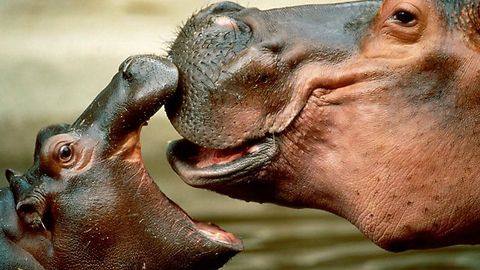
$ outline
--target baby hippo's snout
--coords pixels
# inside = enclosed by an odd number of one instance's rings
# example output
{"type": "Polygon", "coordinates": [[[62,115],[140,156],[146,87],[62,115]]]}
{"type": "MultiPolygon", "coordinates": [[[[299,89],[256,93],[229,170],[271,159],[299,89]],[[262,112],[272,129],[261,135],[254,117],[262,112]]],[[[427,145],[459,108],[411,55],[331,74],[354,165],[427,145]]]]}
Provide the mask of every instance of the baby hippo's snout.
{"type": "Polygon", "coordinates": [[[178,71],[176,66],[168,60],[154,55],[139,55],[129,57],[119,66],[119,70],[110,83],[95,99],[90,105],[71,127],[72,129],[85,131],[90,130],[101,140],[110,144],[112,149],[119,145],[127,138],[130,132],[136,132],[141,125],[155,114],[175,92],[177,88],[178,78],[178,71]]]}
{"type": "Polygon", "coordinates": [[[161,104],[163,105],[164,101],[173,95],[176,89],[178,78],[178,72],[176,66],[166,59],[153,55],[136,55],[128,58],[120,65],[119,72],[121,72],[123,80],[127,82],[131,88],[135,89],[137,98],[145,97],[147,94],[152,96],[154,95],[156,100],[161,100],[161,104]],[[152,89],[157,89],[153,91],[152,89]]]}

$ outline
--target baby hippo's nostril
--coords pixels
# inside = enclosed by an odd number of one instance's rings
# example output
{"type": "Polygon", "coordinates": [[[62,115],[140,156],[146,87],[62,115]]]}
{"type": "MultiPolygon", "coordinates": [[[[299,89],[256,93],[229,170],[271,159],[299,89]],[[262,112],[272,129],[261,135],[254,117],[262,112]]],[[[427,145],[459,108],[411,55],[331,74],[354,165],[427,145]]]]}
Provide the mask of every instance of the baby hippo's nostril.
{"type": "Polygon", "coordinates": [[[119,68],[119,72],[121,72],[122,76],[123,79],[130,82],[131,81],[133,80],[133,75],[129,72],[127,70],[132,61],[132,59],[133,58],[129,57],[121,64],[119,68]]]}

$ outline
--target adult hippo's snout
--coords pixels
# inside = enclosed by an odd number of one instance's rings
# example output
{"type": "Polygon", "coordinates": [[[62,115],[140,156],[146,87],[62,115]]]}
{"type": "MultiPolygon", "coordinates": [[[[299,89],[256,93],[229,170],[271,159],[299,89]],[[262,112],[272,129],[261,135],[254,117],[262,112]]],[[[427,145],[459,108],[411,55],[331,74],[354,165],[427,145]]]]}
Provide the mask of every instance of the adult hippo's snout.
{"type": "MultiPolygon", "coordinates": [[[[222,2],[211,6],[193,16],[185,25],[171,48],[170,57],[179,69],[179,88],[176,94],[166,105],[166,110],[173,125],[186,140],[172,144],[170,159],[177,171],[191,185],[211,188],[246,200],[263,201],[276,200],[272,181],[250,182],[279,152],[276,134],[282,133],[303,108],[315,88],[326,92],[347,83],[331,76],[338,76],[333,67],[353,55],[356,50],[359,35],[367,29],[365,24],[373,18],[381,2],[356,3],[345,6],[304,6],[262,11],[255,8],[245,8],[230,2],[222,2]],[[308,65],[315,59],[324,63],[324,68],[314,82],[310,76],[308,65]],[[247,187],[239,187],[238,178],[248,181],[247,187]],[[237,184],[230,191],[226,192],[232,182],[237,184]],[[190,142],[198,144],[198,148],[193,146],[190,142]]],[[[353,80],[358,71],[353,71],[348,80],[353,80]]]]}
{"type": "Polygon", "coordinates": [[[479,30],[480,8],[479,1],[419,0],[385,0],[326,5],[299,6],[263,11],[230,3],[215,4],[194,15],[187,22],[172,45],[169,56],[179,70],[179,86],[174,96],[166,104],[167,113],[173,125],[185,139],[170,143],[168,153],[169,161],[184,181],[193,186],[206,188],[240,199],[275,203],[295,207],[312,207],[330,211],[348,219],[377,244],[389,250],[397,251],[414,248],[429,248],[461,243],[466,244],[479,243],[480,209],[480,132],[480,78],[479,30]]]}
{"type": "MultiPolygon", "coordinates": [[[[172,123],[185,138],[206,147],[222,149],[240,145],[246,141],[263,137],[267,134],[281,133],[304,106],[314,87],[319,85],[297,85],[307,83],[296,79],[295,70],[314,59],[328,61],[329,65],[340,62],[354,52],[360,31],[366,31],[365,23],[373,18],[380,3],[374,2],[351,4],[347,9],[336,6],[306,6],[262,11],[253,8],[247,9],[231,2],[223,2],[209,7],[191,18],[184,27],[171,49],[170,55],[180,70],[179,92],[166,108],[172,123]]],[[[325,88],[335,87],[335,82],[330,79],[322,82],[325,88]]]]}

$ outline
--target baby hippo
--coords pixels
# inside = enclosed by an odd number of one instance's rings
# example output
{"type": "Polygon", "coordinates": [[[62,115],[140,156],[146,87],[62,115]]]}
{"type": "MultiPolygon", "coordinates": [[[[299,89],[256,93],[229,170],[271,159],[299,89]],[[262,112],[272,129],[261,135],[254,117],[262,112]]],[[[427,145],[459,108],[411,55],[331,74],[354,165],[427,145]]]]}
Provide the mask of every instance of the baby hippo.
{"type": "Polygon", "coordinates": [[[110,83],[72,125],[62,124],[47,127],[38,132],[33,165],[24,175],[11,170],[5,172],[11,188],[0,189],[0,269],[28,270],[33,269],[138,269],[199,270],[218,269],[243,248],[239,238],[212,225],[195,221],[161,192],[148,173],[142,161],[140,143],[140,131],[150,117],[156,113],[176,89],[178,76],[176,67],[162,58],[147,55],[130,57],[122,64],[110,83]]]}

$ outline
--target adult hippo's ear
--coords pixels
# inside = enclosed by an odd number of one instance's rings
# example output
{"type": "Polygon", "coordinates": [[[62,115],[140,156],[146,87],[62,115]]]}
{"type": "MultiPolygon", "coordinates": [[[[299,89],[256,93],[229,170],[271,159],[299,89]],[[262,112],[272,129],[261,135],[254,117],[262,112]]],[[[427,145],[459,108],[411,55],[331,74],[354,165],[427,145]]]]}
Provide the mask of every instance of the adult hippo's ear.
{"type": "Polygon", "coordinates": [[[95,136],[100,136],[98,140],[107,142],[107,147],[113,150],[117,148],[126,139],[131,132],[135,131],[156,112],[175,91],[177,87],[178,79],[178,72],[176,66],[166,59],[151,55],[131,56],[120,65],[119,70],[110,83],[95,99],[79,118],[72,125],[70,129],[80,134],[87,134],[95,136]]]}

